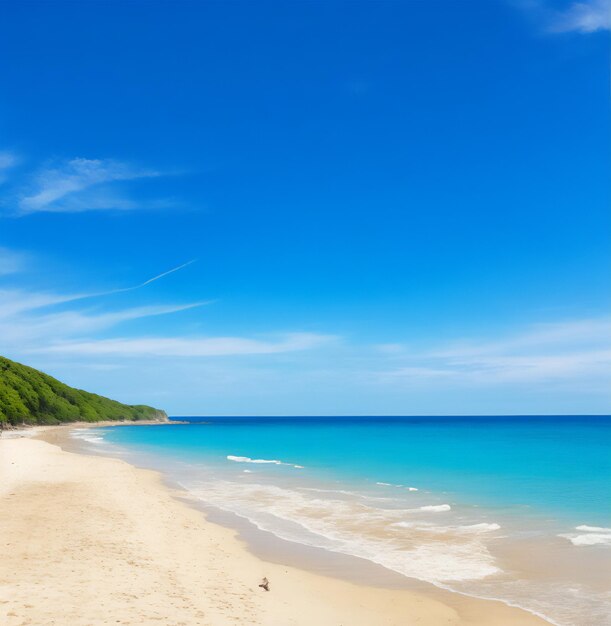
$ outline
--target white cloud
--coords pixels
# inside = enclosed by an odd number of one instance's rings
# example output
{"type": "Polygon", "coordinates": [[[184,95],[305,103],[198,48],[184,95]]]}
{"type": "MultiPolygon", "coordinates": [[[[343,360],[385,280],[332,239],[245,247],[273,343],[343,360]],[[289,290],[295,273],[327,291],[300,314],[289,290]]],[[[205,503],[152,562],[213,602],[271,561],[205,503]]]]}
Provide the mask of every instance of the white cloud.
{"type": "MultiPolygon", "coordinates": [[[[175,314],[206,304],[201,302],[163,305],[117,307],[116,303],[124,298],[141,303],[145,292],[123,293],[143,288],[188,266],[189,261],[131,287],[95,292],[66,294],[19,289],[0,289],[0,351],[20,360],[41,359],[55,366],[60,363],[102,366],[129,358],[136,370],[149,363],[159,363],[161,368],[182,363],[183,369],[208,363],[225,380],[240,380],[240,386],[249,381],[256,396],[258,376],[268,376],[266,384],[282,391],[290,379],[294,389],[326,389],[331,402],[337,387],[343,387],[359,398],[373,392],[382,394],[376,402],[397,393],[413,399],[420,392],[433,404],[447,393],[462,393],[477,398],[487,389],[496,394],[504,388],[512,394],[534,393],[544,397],[551,389],[598,395],[611,388],[611,318],[581,319],[535,325],[518,332],[425,345],[416,328],[406,344],[389,342],[370,346],[340,342],[337,336],[310,332],[215,336],[196,330],[200,326],[185,327],[184,322],[200,324],[195,314],[181,319],[179,325],[171,326],[173,318],[145,324],[137,320],[175,314]],[[111,310],[103,297],[114,293],[111,310]],[[257,359],[244,359],[250,355],[262,357],[257,359]]],[[[0,267],[3,251],[11,271],[18,271],[19,265],[13,252],[0,250],[0,267]]]]}
{"type": "Polygon", "coordinates": [[[562,381],[566,383],[587,381],[600,385],[611,383],[611,318],[578,320],[561,323],[538,325],[523,333],[492,341],[460,341],[444,346],[407,355],[400,366],[382,372],[379,378],[384,381],[399,381],[403,384],[418,385],[436,385],[440,383],[461,386],[537,383],[562,381]]]}
{"type": "Polygon", "coordinates": [[[202,306],[210,301],[173,305],[131,307],[108,311],[101,308],[104,296],[132,291],[143,288],[190,265],[193,260],[151,277],[135,286],[100,292],[68,294],[30,291],[22,289],[0,289],[0,336],[4,349],[10,348],[22,354],[42,353],[90,356],[94,359],[103,355],[142,356],[168,356],[191,357],[284,353],[311,349],[327,343],[331,337],[309,333],[287,333],[266,338],[184,336],[180,331],[174,336],[136,336],[112,338],[102,334],[126,322],[154,316],[173,314],[202,306]],[[96,308],[82,309],[81,301],[94,298],[102,299],[96,308]]]}
{"type": "Polygon", "coordinates": [[[20,214],[40,212],[77,212],[108,209],[128,210],[138,208],[139,204],[121,194],[114,184],[119,182],[161,176],[160,172],[139,168],[120,161],[76,158],[52,167],[44,168],[35,175],[29,190],[21,195],[17,202],[20,214]]]}
{"type": "Polygon", "coordinates": [[[175,305],[134,307],[115,311],[78,310],[54,311],[54,306],[74,302],[72,298],[65,296],[31,293],[15,290],[2,290],[0,294],[0,334],[3,346],[14,345],[27,352],[32,346],[40,347],[50,341],[82,336],[108,329],[125,322],[154,316],[167,315],[203,306],[206,302],[175,305]]]}
{"type": "Polygon", "coordinates": [[[522,9],[526,15],[534,19],[541,29],[547,33],[556,34],[568,33],[589,34],[599,31],[609,30],[611,26],[611,0],[589,0],[566,2],[563,8],[557,8],[558,4],[548,0],[511,0],[513,4],[522,9]]]}
{"type": "Polygon", "coordinates": [[[449,383],[484,385],[510,383],[535,383],[545,381],[572,380],[588,377],[593,378],[610,377],[611,367],[611,349],[555,355],[538,354],[519,356],[504,356],[470,357],[449,359],[435,367],[405,367],[385,373],[387,377],[409,379],[416,381],[426,381],[444,379],[449,383]]]}
{"type": "Polygon", "coordinates": [[[77,342],[63,342],[32,350],[38,352],[86,355],[117,355],[138,357],[144,356],[198,357],[274,354],[305,350],[319,347],[333,340],[332,336],[309,333],[293,333],[285,335],[274,341],[235,337],[168,337],[124,338],[77,342]]]}
{"type": "MultiPolygon", "coordinates": [[[[91,289],[89,293],[62,293],[6,286],[0,289],[0,353],[48,372],[82,388],[86,388],[127,401],[152,401],[159,394],[176,394],[176,385],[213,386],[217,394],[239,384],[241,394],[247,387],[257,394],[279,373],[284,382],[292,375],[302,381],[304,364],[325,358],[320,349],[333,344],[334,337],[308,332],[287,332],[253,336],[215,336],[200,330],[201,318],[195,313],[188,314],[187,310],[209,302],[146,306],[120,305],[121,301],[142,303],[150,284],[158,280],[166,280],[193,263],[189,261],[158,274],[134,286],[104,291],[91,289]],[[145,391],[140,378],[153,369],[166,372],[172,384],[168,387],[158,384],[145,391]],[[132,389],[121,394],[120,388],[128,378],[132,389]],[[109,377],[115,379],[115,388],[103,387],[109,377]],[[194,372],[204,372],[203,380],[194,381],[194,372]],[[131,363],[129,377],[119,371],[131,363]],[[86,379],[92,369],[98,370],[94,380],[86,379]],[[169,316],[163,320],[153,320],[152,316],[169,316]]],[[[8,285],[13,285],[9,277],[1,280],[8,285]]]]}
{"type": "MultiPolygon", "coordinates": [[[[97,292],[65,294],[59,294],[40,292],[35,292],[16,289],[0,289],[0,318],[10,316],[19,313],[72,302],[138,290],[173,273],[183,269],[195,262],[195,260],[191,260],[178,266],[159,274],[136,285],[97,292]]],[[[18,271],[24,267],[25,256],[6,249],[0,248],[0,276],[18,271]],[[5,257],[6,263],[2,262],[5,257]],[[4,272],[2,267],[6,268],[4,272]]],[[[211,302],[209,301],[197,303],[197,307],[211,302]]]]}
{"type": "MultiPolygon", "coordinates": [[[[65,294],[15,288],[0,288],[0,338],[3,348],[10,346],[27,351],[32,343],[39,347],[50,341],[60,341],[70,338],[87,336],[112,327],[127,321],[179,312],[209,304],[210,300],[176,305],[163,305],[130,307],[117,310],[101,310],[104,296],[137,290],[178,271],[190,265],[193,261],[189,261],[152,277],[134,286],[98,292],[65,294]],[[97,307],[88,309],[76,308],[83,300],[89,300],[94,298],[98,300],[97,307]]],[[[24,267],[25,255],[0,247],[0,278],[19,271],[24,267]]]]}
{"type": "Polygon", "coordinates": [[[591,0],[584,2],[577,2],[572,4],[566,11],[557,13],[553,16],[549,28],[550,32],[558,33],[575,32],[584,34],[591,33],[602,30],[609,30],[611,27],[611,0],[591,0]]]}
{"type": "Polygon", "coordinates": [[[606,337],[611,339],[611,318],[598,318],[539,324],[534,325],[527,331],[514,335],[492,341],[468,341],[464,340],[447,345],[431,352],[430,356],[444,358],[459,358],[473,357],[479,355],[490,355],[502,353],[511,354],[519,353],[526,349],[540,349],[553,350],[557,348],[565,350],[571,346],[581,349],[585,346],[597,346],[606,337]]]}
{"type": "Polygon", "coordinates": [[[76,296],[68,296],[49,293],[33,292],[17,289],[0,289],[0,319],[5,318],[9,318],[24,312],[71,301],[76,296]]]}

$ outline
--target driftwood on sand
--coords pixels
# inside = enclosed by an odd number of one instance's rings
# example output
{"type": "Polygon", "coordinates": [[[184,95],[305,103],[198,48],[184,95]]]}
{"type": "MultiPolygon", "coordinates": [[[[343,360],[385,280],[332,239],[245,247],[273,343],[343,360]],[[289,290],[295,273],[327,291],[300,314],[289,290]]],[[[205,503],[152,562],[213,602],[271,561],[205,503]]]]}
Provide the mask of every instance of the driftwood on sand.
{"type": "Polygon", "coordinates": [[[265,576],[262,580],[262,581],[258,586],[266,591],[268,591],[270,590],[269,586],[269,582],[267,578],[265,576]]]}

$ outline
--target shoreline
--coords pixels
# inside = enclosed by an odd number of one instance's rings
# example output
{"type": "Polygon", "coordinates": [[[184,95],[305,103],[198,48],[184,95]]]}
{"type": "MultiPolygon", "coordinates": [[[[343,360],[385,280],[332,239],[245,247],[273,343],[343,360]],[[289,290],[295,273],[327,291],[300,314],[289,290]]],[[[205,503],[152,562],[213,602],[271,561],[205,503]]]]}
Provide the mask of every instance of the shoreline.
{"type": "Polygon", "coordinates": [[[6,624],[47,623],[50,616],[67,618],[77,624],[106,624],[109,612],[122,623],[223,624],[279,625],[316,623],[321,625],[424,624],[535,626],[550,623],[525,611],[494,600],[480,600],[421,584],[398,589],[369,586],[265,560],[251,552],[235,530],[214,522],[164,483],[160,474],[111,458],[64,451],[59,447],[72,428],[102,425],[89,423],[42,427],[42,441],[28,437],[0,440],[0,524],[2,537],[10,537],[0,569],[0,617],[5,612],[6,624]],[[47,522],[44,530],[28,528],[38,515],[47,522]],[[271,581],[269,594],[256,586],[264,575],[271,581]],[[73,615],[69,605],[76,603],[79,613],[73,615]]]}

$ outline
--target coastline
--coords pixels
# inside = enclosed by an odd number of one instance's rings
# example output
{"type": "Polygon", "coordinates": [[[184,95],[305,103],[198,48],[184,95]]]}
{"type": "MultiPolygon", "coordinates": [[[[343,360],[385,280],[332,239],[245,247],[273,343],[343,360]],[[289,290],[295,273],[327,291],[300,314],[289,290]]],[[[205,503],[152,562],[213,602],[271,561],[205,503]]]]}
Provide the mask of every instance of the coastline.
{"type": "Polygon", "coordinates": [[[250,552],[235,531],[212,522],[181,499],[182,494],[167,487],[158,473],[137,468],[118,459],[68,452],[57,446],[67,447],[69,430],[74,427],[103,425],[87,423],[40,428],[44,441],[26,437],[0,440],[0,531],[4,540],[4,556],[0,564],[0,616],[5,624],[48,623],[59,617],[77,624],[132,623],[289,625],[293,624],[350,625],[395,624],[515,625],[526,626],[549,623],[522,610],[512,608],[500,602],[474,599],[420,584],[417,590],[381,588],[347,581],[261,559],[250,552]],[[270,580],[271,592],[265,592],[257,586],[264,576],[270,580]]]}

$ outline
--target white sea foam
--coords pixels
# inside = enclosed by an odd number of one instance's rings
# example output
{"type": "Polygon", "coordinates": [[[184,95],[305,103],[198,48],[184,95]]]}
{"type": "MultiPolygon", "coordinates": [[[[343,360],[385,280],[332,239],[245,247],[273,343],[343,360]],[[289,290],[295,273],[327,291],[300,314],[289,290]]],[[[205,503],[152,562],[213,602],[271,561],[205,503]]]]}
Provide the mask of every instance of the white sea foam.
{"type": "Polygon", "coordinates": [[[243,463],[264,464],[282,465],[289,466],[293,467],[297,469],[304,469],[304,466],[287,463],[279,460],[273,459],[253,459],[249,457],[241,456],[227,455],[226,458],[230,461],[243,463]]]}
{"type": "Polygon", "coordinates": [[[501,526],[495,523],[478,523],[478,524],[447,526],[440,526],[430,525],[423,529],[431,532],[442,533],[464,534],[465,533],[486,533],[500,530],[501,526]]]}
{"type": "Polygon", "coordinates": [[[410,491],[418,491],[418,489],[414,487],[406,487],[402,484],[396,484],[385,482],[378,481],[378,482],[374,483],[379,486],[393,487],[398,488],[406,488],[410,491]]]}
{"type": "Polygon", "coordinates": [[[478,523],[478,524],[447,526],[432,526],[431,529],[436,532],[448,532],[460,534],[465,533],[487,533],[496,531],[501,529],[501,525],[494,523],[478,523]]]}
{"type": "Polygon", "coordinates": [[[557,536],[567,539],[574,545],[580,547],[598,545],[611,545],[611,528],[585,525],[580,525],[574,528],[575,530],[587,533],[585,534],[564,533],[557,536]]]}
{"type": "Polygon", "coordinates": [[[309,487],[300,487],[299,489],[302,491],[306,491],[310,492],[319,493],[339,494],[363,498],[367,496],[365,496],[351,491],[339,489],[328,489],[309,487]]]}
{"type": "Polygon", "coordinates": [[[83,428],[75,429],[70,431],[71,438],[89,442],[90,443],[98,444],[105,441],[103,436],[94,433],[93,429],[83,428]]]}
{"type": "MultiPolygon", "coordinates": [[[[435,583],[481,579],[499,571],[478,533],[464,534],[459,540],[439,542],[433,534],[430,541],[422,538],[422,533],[414,537],[393,531],[393,525],[408,527],[410,509],[378,508],[359,498],[340,499],[325,490],[309,495],[308,488],[291,489],[275,485],[254,483],[237,483],[221,480],[191,485],[192,491],[209,503],[247,519],[260,529],[270,532],[283,539],[367,559],[399,573],[435,583]]],[[[427,522],[418,515],[414,522],[419,526],[425,526],[427,522]]]]}
{"type": "Polygon", "coordinates": [[[499,530],[501,526],[495,523],[480,523],[468,525],[456,525],[440,526],[421,521],[401,521],[392,524],[393,527],[405,528],[434,533],[446,534],[451,533],[457,535],[468,533],[485,533],[499,530]]]}
{"type": "Polygon", "coordinates": [[[471,532],[489,532],[496,531],[501,529],[500,525],[496,523],[477,523],[477,524],[458,526],[459,530],[471,532]]]}
{"type": "Polygon", "coordinates": [[[244,463],[265,464],[269,464],[282,465],[282,462],[278,460],[258,459],[254,459],[247,457],[241,456],[227,455],[227,460],[244,463]]]}
{"type": "Polygon", "coordinates": [[[395,527],[404,528],[415,528],[422,529],[422,523],[403,521],[399,521],[401,522],[396,522],[391,524],[391,526],[395,527]]]}
{"type": "Polygon", "coordinates": [[[611,529],[602,527],[597,527],[585,525],[576,526],[576,530],[587,532],[584,534],[564,533],[557,536],[568,540],[574,545],[578,547],[601,545],[611,545],[611,529]]]}
{"type": "Polygon", "coordinates": [[[341,489],[329,489],[309,487],[297,487],[298,490],[307,492],[327,494],[335,494],[352,498],[357,498],[372,503],[394,503],[398,501],[393,498],[375,496],[365,493],[358,493],[358,492],[341,489]]]}
{"type": "Polygon", "coordinates": [[[567,536],[573,545],[578,546],[611,545],[611,534],[588,533],[588,534],[572,536],[567,536]]]}
{"type": "Polygon", "coordinates": [[[420,507],[417,509],[413,509],[414,511],[431,512],[446,512],[451,510],[451,506],[448,504],[442,504],[440,505],[427,505],[420,507]]]}

